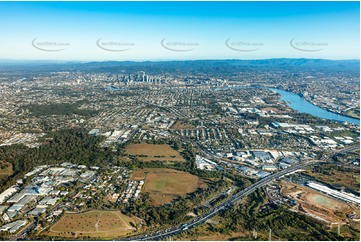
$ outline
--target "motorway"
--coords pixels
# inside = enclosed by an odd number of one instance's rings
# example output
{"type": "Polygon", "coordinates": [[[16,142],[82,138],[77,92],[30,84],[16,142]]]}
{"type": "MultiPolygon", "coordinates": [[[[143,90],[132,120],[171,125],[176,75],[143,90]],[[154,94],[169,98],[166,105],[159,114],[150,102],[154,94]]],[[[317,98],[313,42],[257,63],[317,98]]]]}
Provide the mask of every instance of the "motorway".
{"type": "Polygon", "coordinates": [[[185,225],[181,225],[151,234],[147,235],[138,236],[129,238],[123,240],[160,240],[166,237],[173,236],[180,233],[204,223],[205,222],[220,212],[221,210],[229,208],[233,206],[238,202],[248,195],[252,193],[261,187],[267,184],[273,180],[293,172],[304,168],[309,165],[314,164],[310,162],[306,164],[300,164],[281,171],[268,176],[263,179],[258,181],[245,189],[232,196],[231,198],[194,219],[185,225]]]}
{"type": "MultiPolygon", "coordinates": [[[[120,239],[126,241],[133,240],[159,240],[172,236],[179,234],[189,229],[193,228],[202,224],[217,214],[222,210],[232,207],[244,198],[255,191],[259,188],[269,183],[273,180],[305,168],[310,165],[318,163],[323,161],[314,160],[310,160],[306,162],[288,168],[272,174],[256,182],[250,186],[241,191],[234,195],[226,201],[209,210],[209,211],[195,218],[191,221],[186,224],[179,225],[165,230],[146,235],[141,235],[133,237],[122,239],[120,239]]],[[[351,146],[337,151],[333,154],[342,154],[346,152],[354,151],[360,147],[358,146],[351,146]]]]}

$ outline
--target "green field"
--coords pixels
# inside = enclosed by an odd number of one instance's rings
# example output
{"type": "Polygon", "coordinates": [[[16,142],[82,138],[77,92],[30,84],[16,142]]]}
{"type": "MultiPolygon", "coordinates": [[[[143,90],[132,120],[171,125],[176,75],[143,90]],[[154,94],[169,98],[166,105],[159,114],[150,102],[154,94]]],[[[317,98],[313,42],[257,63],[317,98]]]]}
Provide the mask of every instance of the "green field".
{"type": "Polygon", "coordinates": [[[157,206],[172,202],[176,198],[185,194],[194,192],[197,188],[201,187],[203,188],[207,186],[202,179],[189,173],[176,170],[172,169],[152,168],[148,168],[135,171],[132,176],[132,179],[139,180],[145,180],[145,183],[143,187],[142,192],[148,192],[152,201],[152,205],[157,206]]]}
{"type": "Polygon", "coordinates": [[[158,160],[166,162],[167,161],[177,161],[184,162],[185,160],[180,154],[179,152],[173,149],[170,145],[166,144],[148,144],[144,143],[142,144],[131,144],[131,145],[127,147],[126,151],[127,153],[135,156],[140,160],[145,162],[158,160]]]}
{"type": "Polygon", "coordinates": [[[194,126],[190,124],[183,121],[177,120],[179,121],[177,121],[172,125],[171,129],[180,130],[190,130],[195,128],[194,126]]]}
{"type": "Polygon", "coordinates": [[[59,103],[43,104],[39,105],[37,104],[33,104],[29,105],[26,107],[32,115],[38,116],[59,115],[70,115],[74,114],[82,116],[92,116],[98,113],[94,110],[78,109],[81,105],[79,102],[77,103],[72,103],[74,104],[66,103],[59,103]]]}
{"type": "Polygon", "coordinates": [[[355,110],[350,110],[344,113],[345,115],[355,118],[360,118],[360,111],[357,109],[353,109],[355,110]]]}

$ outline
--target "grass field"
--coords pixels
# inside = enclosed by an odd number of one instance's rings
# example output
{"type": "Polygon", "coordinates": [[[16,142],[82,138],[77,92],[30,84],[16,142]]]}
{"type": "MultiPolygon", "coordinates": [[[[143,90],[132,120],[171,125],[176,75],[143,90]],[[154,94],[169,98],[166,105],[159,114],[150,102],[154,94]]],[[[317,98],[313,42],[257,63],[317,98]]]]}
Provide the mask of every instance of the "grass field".
{"type": "Polygon", "coordinates": [[[318,194],[314,194],[310,193],[312,194],[307,194],[306,196],[302,197],[307,201],[318,206],[324,207],[328,208],[332,210],[340,210],[347,209],[348,207],[347,205],[334,199],[332,199],[323,195],[318,194]]]}
{"type": "Polygon", "coordinates": [[[180,130],[189,130],[194,129],[194,126],[193,125],[177,120],[179,121],[177,121],[172,125],[171,129],[180,130]]]}
{"type": "Polygon", "coordinates": [[[152,201],[152,205],[157,206],[172,202],[176,198],[185,194],[194,192],[199,187],[203,188],[207,187],[204,181],[200,178],[189,173],[175,170],[171,169],[151,168],[148,168],[135,171],[132,176],[132,179],[137,180],[145,180],[145,184],[141,192],[148,192],[152,201]]]}
{"type": "Polygon", "coordinates": [[[137,156],[139,160],[144,161],[153,161],[157,160],[164,161],[180,161],[182,162],[186,160],[181,156],[179,152],[173,149],[169,145],[165,144],[148,144],[142,143],[144,144],[131,144],[131,145],[127,147],[126,152],[133,155],[137,156]]]}
{"type": "Polygon", "coordinates": [[[70,237],[74,238],[86,236],[95,237],[108,238],[125,235],[135,230],[135,229],[131,224],[135,225],[135,221],[131,218],[123,214],[119,211],[92,210],[82,213],[66,213],[61,217],[59,221],[54,224],[50,229],[47,235],[53,236],[70,237]]]}
{"type": "Polygon", "coordinates": [[[13,169],[12,164],[7,162],[1,161],[0,162],[0,180],[5,179],[9,176],[11,176],[13,173],[13,169]]]}
{"type": "Polygon", "coordinates": [[[350,110],[344,113],[345,115],[355,118],[360,118],[360,113],[358,109],[356,110],[355,108],[354,110],[350,110]]]}

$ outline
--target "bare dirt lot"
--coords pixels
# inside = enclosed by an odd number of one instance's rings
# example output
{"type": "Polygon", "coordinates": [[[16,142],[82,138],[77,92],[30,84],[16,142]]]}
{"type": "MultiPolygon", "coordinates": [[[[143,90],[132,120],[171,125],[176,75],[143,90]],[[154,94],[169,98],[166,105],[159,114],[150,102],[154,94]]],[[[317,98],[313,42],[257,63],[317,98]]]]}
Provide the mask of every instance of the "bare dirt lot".
{"type": "Polygon", "coordinates": [[[47,235],[54,236],[69,237],[73,238],[85,236],[95,237],[108,238],[125,235],[135,230],[134,226],[136,222],[131,218],[118,211],[92,210],[82,213],[66,213],[61,217],[59,221],[54,224],[50,229],[47,235]]]}
{"type": "Polygon", "coordinates": [[[352,204],[346,203],[340,200],[335,199],[325,194],[316,191],[312,189],[307,187],[286,182],[282,182],[282,195],[293,199],[297,201],[298,205],[293,208],[294,210],[303,212],[307,213],[316,218],[322,219],[327,223],[346,222],[345,215],[354,211],[360,214],[356,206],[352,204]]]}

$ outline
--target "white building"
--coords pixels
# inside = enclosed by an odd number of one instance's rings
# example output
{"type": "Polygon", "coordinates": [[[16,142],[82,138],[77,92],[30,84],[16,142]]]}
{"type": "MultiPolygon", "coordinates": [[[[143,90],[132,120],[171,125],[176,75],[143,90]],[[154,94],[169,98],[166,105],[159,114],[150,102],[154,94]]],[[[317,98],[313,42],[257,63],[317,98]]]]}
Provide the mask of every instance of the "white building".
{"type": "Polygon", "coordinates": [[[7,189],[3,192],[0,195],[0,204],[4,203],[6,199],[10,197],[12,195],[19,190],[19,187],[15,186],[13,186],[7,189]]]}
{"type": "Polygon", "coordinates": [[[330,188],[326,186],[322,185],[318,183],[312,182],[311,181],[307,183],[307,187],[308,186],[314,189],[322,192],[334,197],[345,201],[348,202],[354,203],[359,205],[360,203],[360,197],[358,197],[353,194],[345,192],[340,192],[336,190],[330,188]]]}

